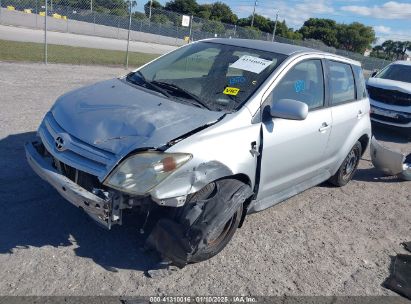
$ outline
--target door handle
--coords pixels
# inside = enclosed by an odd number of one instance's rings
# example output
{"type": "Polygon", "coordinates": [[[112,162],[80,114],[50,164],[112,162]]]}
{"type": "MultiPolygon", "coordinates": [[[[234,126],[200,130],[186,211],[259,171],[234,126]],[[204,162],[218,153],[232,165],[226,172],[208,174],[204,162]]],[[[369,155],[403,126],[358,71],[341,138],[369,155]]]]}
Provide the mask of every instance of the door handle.
{"type": "Polygon", "coordinates": [[[357,119],[359,119],[365,114],[361,111],[363,110],[359,110],[357,115],[357,119]]]}
{"type": "Polygon", "coordinates": [[[323,133],[328,129],[330,128],[330,124],[329,126],[325,121],[319,129],[319,132],[323,133]]]}

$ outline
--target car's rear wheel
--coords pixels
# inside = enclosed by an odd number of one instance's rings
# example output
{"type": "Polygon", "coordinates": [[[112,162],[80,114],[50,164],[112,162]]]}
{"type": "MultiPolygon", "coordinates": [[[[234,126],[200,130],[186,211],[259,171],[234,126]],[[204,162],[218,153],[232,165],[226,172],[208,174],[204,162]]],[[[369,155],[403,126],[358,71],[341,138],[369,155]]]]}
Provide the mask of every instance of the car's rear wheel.
{"type": "Polygon", "coordinates": [[[362,145],[358,140],[355,145],[354,145],[349,153],[344,160],[342,164],[334,176],[331,177],[329,181],[333,184],[340,187],[345,185],[351,180],[355,173],[357,169],[362,153],[362,145]]]}

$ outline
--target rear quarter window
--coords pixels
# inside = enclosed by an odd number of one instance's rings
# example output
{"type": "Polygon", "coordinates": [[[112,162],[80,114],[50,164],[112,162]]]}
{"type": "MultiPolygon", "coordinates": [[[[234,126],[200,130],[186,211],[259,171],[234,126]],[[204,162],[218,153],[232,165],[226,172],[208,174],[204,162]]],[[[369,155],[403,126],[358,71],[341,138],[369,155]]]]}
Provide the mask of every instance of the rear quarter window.
{"type": "Polygon", "coordinates": [[[364,73],[361,67],[353,65],[352,67],[355,75],[357,88],[357,99],[359,100],[367,97],[367,93],[364,75],[364,73]]]}
{"type": "Polygon", "coordinates": [[[329,61],[328,65],[329,65],[330,92],[331,98],[331,104],[336,105],[356,100],[356,93],[355,82],[353,72],[350,64],[339,62],[333,61],[329,61]]]}

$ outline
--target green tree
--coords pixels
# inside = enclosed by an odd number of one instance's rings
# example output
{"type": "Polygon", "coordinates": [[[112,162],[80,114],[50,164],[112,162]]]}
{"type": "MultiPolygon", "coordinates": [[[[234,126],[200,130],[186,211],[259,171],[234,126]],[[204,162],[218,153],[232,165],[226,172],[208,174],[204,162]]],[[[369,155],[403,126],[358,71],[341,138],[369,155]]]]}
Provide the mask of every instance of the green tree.
{"type": "MultiPolygon", "coordinates": [[[[157,0],[152,0],[152,5],[151,3],[152,11],[152,15],[154,14],[156,10],[160,10],[164,8],[163,7],[157,0]]],[[[148,15],[149,17],[150,5],[151,1],[149,0],[144,6],[144,11],[147,17],[148,15]]]]}
{"type": "Polygon", "coordinates": [[[140,20],[143,20],[147,19],[146,15],[144,13],[138,12],[133,12],[132,14],[132,18],[140,20]]]}
{"type": "Polygon", "coordinates": [[[407,50],[410,50],[411,48],[411,42],[409,41],[396,41],[394,44],[395,50],[394,48],[394,52],[396,55],[396,59],[404,60],[406,56],[407,50]]]}
{"type": "Polygon", "coordinates": [[[386,58],[385,51],[384,53],[384,48],[380,45],[376,45],[372,50],[370,54],[370,57],[374,57],[384,59],[386,58]]]}
{"type": "Polygon", "coordinates": [[[182,14],[195,15],[198,9],[198,5],[196,1],[197,0],[174,0],[167,2],[165,5],[165,9],[171,11],[177,12],[182,14]]]}
{"type": "Polygon", "coordinates": [[[320,40],[324,42],[327,46],[336,47],[339,45],[337,37],[338,31],[338,27],[336,21],[329,19],[311,18],[305,21],[303,25],[298,32],[301,34],[304,39],[311,39],[320,40]]]}
{"type": "Polygon", "coordinates": [[[367,48],[371,48],[371,44],[375,41],[375,32],[372,27],[366,26],[358,22],[356,22],[346,25],[339,25],[339,28],[337,36],[338,40],[338,46],[341,48],[346,50],[363,54],[367,48]]]}
{"type": "MultiPolygon", "coordinates": [[[[297,31],[295,31],[291,28],[288,27],[285,20],[281,21],[283,22],[277,22],[276,32],[276,36],[282,37],[293,40],[301,40],[302,38],[302,34],[297,31]]],[[[272,21],[271,24],[272,29],[274,29],[274,27],[275,21],[272,21]]],[[[270,31],[272,33],[271,28],[270,31]]]]}
{"type": "Polygon", "coordinates": [[[257,29],[253,27],[249,26],[246,26],[240,30],[237,31],[238,35],[242,38],[253,39],[257,39],[261,37],[261,32],[257,29]]]}
{"type": "Polygon", "coordinates": [[[225,28],[223,24],[221,22],[213,20],[209,20],[211,21],[207,21],[202,25],[201,30],[205,32],[216,34],[221,34],[225,32],[225,28]]]}
{"type": "Polygon", "coordinates": [[[152,22],[162,24],[172,23],[166,15],[162,14],[154,14],[152,17],[152,22]]]}
{"type": "Polygon", "coordinates": [[[376,45],[373,49],[370,55],[370,56],[380,58],[391,60],[402,60],[406,58],[407,52],[407,51],[411,51],[411,41],[400,41],[386,40],[380,45],[376,45]]]}
{"type": "Polygon", "coordinates": [[[211,4],[201,4],[203,5],[199,5],[196,14],[197,17],[207,20],[209,20],[211,16],[211,12],[212,6],[211,4]]]}
{"type": "Polygon", "coordinates": [[[383,42],[382,46],[384,50],[384,52],[387,56],[387,60],[388,59],[392,60],[393,58],[394,51],[395,45],[394,41],[390,40],[388,40],[383,42]]]}
{"type": "Polygon", "coordinates": [[[210,12],[210,19],[213,20],[220,21],[226,23],[234,24],[236,23],[238,19],[237,15],[233,13],[230,7],[226,4],[222,2],[215,2],[211,5],[210,12]]]}
{"type": "MultiPolygon", "coordinates": [[[[117,15],[124,16],[128,14],[128,6],[125,0],[93,0],[93,10],[98,12],[117,15]]],[[[78,9],[90,10],[90,0],[53,0],[53,4],[58,5],[69,6],[73,8],[78,9]]]]}

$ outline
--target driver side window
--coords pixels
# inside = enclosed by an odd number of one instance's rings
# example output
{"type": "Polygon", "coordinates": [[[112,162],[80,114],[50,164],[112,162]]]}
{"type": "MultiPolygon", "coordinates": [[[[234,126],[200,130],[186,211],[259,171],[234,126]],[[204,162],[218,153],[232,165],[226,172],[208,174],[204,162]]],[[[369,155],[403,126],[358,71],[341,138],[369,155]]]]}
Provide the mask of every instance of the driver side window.
{"type": "Polygon", "coordinates": [[[170,65],[165,69],[160,70],[155,77],[157,79],[171,79],[175,80],[191,78],[199,78],[208,75],[216,59],[220,52],[220,50],[216,48],[207,48],[176,61],[170,65]]]}
{"type": "Polygon", "coordinates": [[[306,60],[295,65],[279,82],[270,95],[274,102],[283,99],[290,99],[300,101],[307,104],[310,111],[324,106],[324,80],[322,64],[321,60],[317,59],[313,60],[306,60]]]}

